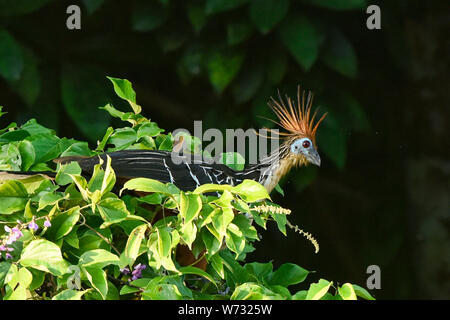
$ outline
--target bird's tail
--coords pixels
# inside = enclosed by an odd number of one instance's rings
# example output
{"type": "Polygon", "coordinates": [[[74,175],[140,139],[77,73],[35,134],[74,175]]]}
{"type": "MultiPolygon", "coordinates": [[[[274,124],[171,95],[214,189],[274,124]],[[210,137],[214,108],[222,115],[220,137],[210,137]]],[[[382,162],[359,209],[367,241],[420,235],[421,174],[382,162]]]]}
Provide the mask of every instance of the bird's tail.
{"type": "Polygon", "coordinates": [[[34,176],[39,175],[49,179],[54,179],[56,176],[56,172],[46,171],[25,172],[21,171],[0,171],[0,183],[1,183],[8,180],[20,180],[28,178],[32,176],[34,176]]]}

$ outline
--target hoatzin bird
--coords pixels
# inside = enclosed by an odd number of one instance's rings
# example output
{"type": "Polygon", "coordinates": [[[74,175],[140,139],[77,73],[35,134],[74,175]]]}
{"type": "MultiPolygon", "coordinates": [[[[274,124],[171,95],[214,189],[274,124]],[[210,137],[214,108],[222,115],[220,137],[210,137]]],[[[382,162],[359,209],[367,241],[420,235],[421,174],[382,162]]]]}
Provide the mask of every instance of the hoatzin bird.
{"type": "MultiPolygon", "coordinates": [[[[257,164],[247,166],[243,171],[236,171],[223,164],[198,161],[192,161],[192,158],[166,151],[146,150],[127,150],[105,153],[100,156],[106,164],[106,155],[111,156],[111,165],[115,172],[119,183],[123,183],[130,179],[140,177],[155,179],[165,183],[172,183],[182,190],[191,191],[200,185],[208,183],[237,185],[245,179],[252,179],[264,185],[268,192],[272,191],[279,181],[292,167],[304,165],[309,163],[320,166],[321,160],[317,149],[315,136],[318,126],[327,114],[325,114],[315,123],[316,112],[311,115],[311,107],[314,94],[302,92],[298,86],[296,105],[288,96],[284,100],[278,92],[279,100],[271,99],[268,104],[277,116],[279,121],[273,121],[287,131],[278,133],[284,140],[280,147],[269,155],[261,159],[257,164]]],[[[62,164],[74,161],[78,162],[84,174],[88,176],[92,173],[95,164],[99,163],[99,156],[87,157],[75,156],[70,156],[53,160],[62,164]]],[[[37,174],[40,172],[21,172],[21,174],[37,174]]],[[[41,172],[46,175],[55,176],[52,172],[41,172]]]]}
{"type": "MultiPolygon", "coordinates": [[[[125,150],[107,153],[98,156],[88,157],[73,156],[56,159],[54,161],[62,164],[74,161],[78,162],[84,176],[89,177],[93,172],[94,166],[99,163],[100,156],[106,164],[106,156],[111,157],[111,165],[116,174],[118,186],[133,178],[150,178],[166,183],[173,183],[180,189],[184,191],[191,191],[200,185],[209,183],[237,185],[245,179],[251,179],[263,184],[269,193],[273,190],[280,180],[292,167],[310,164],[320,166],[321,160],[317,150],[315,135],[318,127],[325,117],[326,113],[315,123],[317,111],[311,114],[313,96],[311,92],[302,93],[299,86],[296,105],[288,96],[283,99],[279,93],[279,100],[271,99],[268,104],[279,119],[274,122],[287,131],[275,134],[283,138],[283,142],[279,148],[267,156],[261,159],[257,164],[247,166],[243,171],[236,171],[223,164],[213,163],[202,161],[192,161],[192,158],[173,152],[149,150],[125,150]]],[[[54,178],[57,173],[51,172],[0,172],[0,180],[11,179],[20,179],[30,175],[41,174],[54,178]]],[[[190,265],[197,260],[187,246],[180,246],[177,250],[177,261],[182,265],[190,265]]],[[[207,266],[204,258],[194,265],[204,270],[207,266]]],[[[269,133],[275,131],[268,129],[269,133]]]]}

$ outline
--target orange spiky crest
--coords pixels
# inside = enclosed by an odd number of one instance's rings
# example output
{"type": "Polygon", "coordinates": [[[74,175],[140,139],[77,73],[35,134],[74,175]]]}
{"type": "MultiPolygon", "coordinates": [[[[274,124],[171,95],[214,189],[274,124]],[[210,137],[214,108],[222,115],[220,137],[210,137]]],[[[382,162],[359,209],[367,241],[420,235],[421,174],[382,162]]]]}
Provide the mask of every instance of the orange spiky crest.
{"type": "MultiPolygon", "coordinates": [[[[317,114],[317,109],[313,114],[311,118],[311,108],[313,100],[313,95],[311,91],[309,91],[306,97],[306,92],[302,92],[300,86],[298,86],[297,97],[297,106],[295,106],[292,100],[286,95],[286,102],[282,98],[278,90],[279,102],[272,97],[268,104],[277,116],[279,120],[278,122],[271,120],[287,131],[278,133],[279,135],[286,136],[288,140],[294,140],[299,138],[308,137],[316,146],[315,138],[317,129],[320,123],[323,121],[327,114],[326,112],[314,125],[314,121],[317,114]]],[[[267,130],[271,131],[273,130],[269,129],[267,130]]]]}

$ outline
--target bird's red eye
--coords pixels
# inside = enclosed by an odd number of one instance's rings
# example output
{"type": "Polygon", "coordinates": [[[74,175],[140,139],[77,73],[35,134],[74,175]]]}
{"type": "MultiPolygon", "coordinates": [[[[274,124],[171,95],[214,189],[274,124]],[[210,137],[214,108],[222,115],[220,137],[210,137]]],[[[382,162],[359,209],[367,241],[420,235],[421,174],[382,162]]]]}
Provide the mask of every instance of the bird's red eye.
{"type": "Polygon", "coordinates": [[[311,144],[310,141],[306,140],[304,142],[303,140],[302,146],[305,148],[309,148],[311,144]]]}

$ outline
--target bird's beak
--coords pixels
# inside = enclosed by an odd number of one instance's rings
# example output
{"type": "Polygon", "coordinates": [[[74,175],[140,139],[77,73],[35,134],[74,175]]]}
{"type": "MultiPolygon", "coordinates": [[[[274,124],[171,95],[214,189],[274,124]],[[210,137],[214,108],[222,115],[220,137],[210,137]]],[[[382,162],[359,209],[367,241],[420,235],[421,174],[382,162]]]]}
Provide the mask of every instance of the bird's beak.
{"type": "Polygon", "coordinates": [[[320,167],[321,163],[321,159],[319,153],[318,154],[317,150],[314,149],[310,151],[307,157],[309,162],[320,167]]]}

